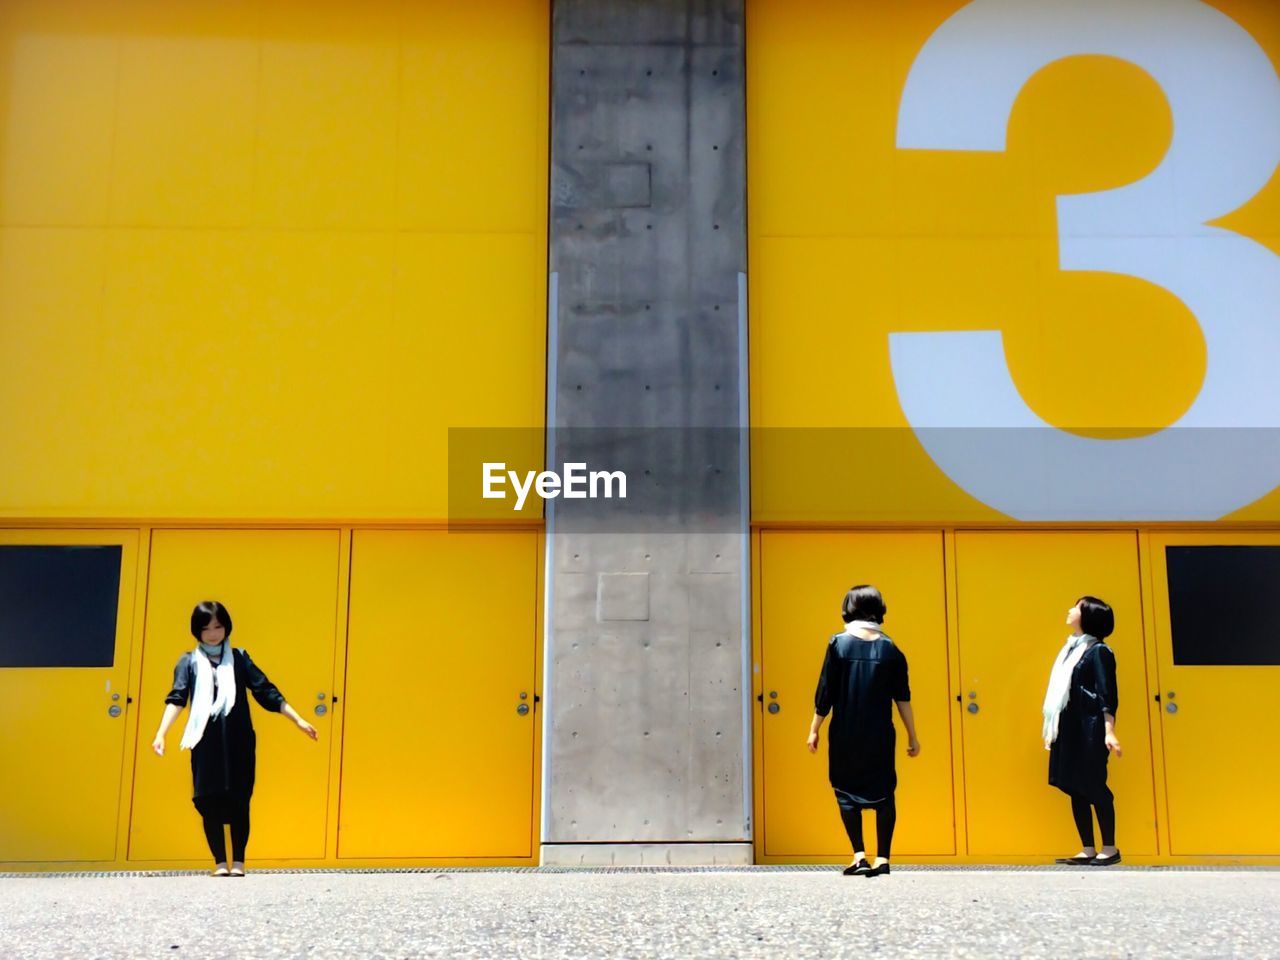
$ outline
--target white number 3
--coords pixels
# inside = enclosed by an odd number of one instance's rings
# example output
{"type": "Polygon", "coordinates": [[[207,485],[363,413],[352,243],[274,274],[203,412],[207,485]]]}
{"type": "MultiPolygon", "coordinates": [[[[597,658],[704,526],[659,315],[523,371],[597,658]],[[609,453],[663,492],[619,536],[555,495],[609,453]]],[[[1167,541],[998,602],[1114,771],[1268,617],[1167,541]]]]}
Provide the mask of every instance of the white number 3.
{"type": "Polygon", "coordinates": [[[927,41],[910,70],[898,116],[897,145],[908,149],[1002,151],[1013,103],[1032,74],[1056,60],[1085,53],[1112,56],[1144,68],[1163,89],[1173,112],[1172,145],[1160,166],[1140,181],[1115,190],[1057,197],[1061,269],[1129,275],[1159,285],[1181,299],[1200,323],[1207,347],[1207,369],[1200,394],[1176,424],[1144,437],[1111,440],[1083,437],[1054,428],[1033,412],[1018,393],[1007,366],[1000,331],[897,333],[890,337],[891,367],[903,411],[929,455],[955,482],[977,499],[1020,520],[1214,519],[1250,503],[1280,485],[1280,257],[1247,237],[1206,224],[1241,207],[1266,185],[1280,162],[1280,78],[1258,43],[1230,17],[1198,0],[974,0],[945,22],[927,41]]]}

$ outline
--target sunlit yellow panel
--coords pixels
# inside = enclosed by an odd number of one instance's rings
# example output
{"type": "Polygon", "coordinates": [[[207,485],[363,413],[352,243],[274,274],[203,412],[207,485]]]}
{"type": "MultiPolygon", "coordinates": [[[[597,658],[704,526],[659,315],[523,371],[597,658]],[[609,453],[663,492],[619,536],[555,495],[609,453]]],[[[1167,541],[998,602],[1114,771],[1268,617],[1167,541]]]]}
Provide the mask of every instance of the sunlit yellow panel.
{"type": "Polygon", "coordinates": [[[110,5],[19,0],[0,9],[0,108],[6,118],[0,141],[0,219],[16,226],[0,235],[0,336],[7,345],[0,436],[22,452],[0,476],[0,514],[19,517],[266,518],[445,518],[448,514],[447,440],[449,427],[531,428],[527,449],[539,448],[545,409],[548,7],[544,0],[511,0],[482,11],[439,3],[209,0],[180,4],[135,0],[110,5]],[[106,230],[63,237],[34,232],[32,223],[106,230]]]}
{"type": "Polygon", "coordinates": [[[126,20],[122,36],[111,222],[124,226],[244,226],[250,223],[254,197],[256,128],[262,49],[258,5],[248,0],[213,3],[164,4],[155,0],[125,0],[119,11],[126,20]]]}
{"type": "Polygon", "coordinates": [[[116,15],[111,5],[85,0],[13,0],[0,5],[0,220],[4,225],[47,226],[100,226],[107,221],[120,52],[116,15]]]}
{"type": "Polygon", "coordinates": [[[434,231],[540,232],[545,226],[548,184],[546,146],[549,103],[549,1],[496,3],[405,3],[397,163],[398,222],[401,227],[434,231]]]}
{"type": "Polygon", "coordinates": [[[525,858],[531,854],[535,738],[541,726],[535,700],[537,534],[527,532],[361,531],[353,539],[338,856],[345,858],[525,858]]]}
{"type": "MultiPolygon", "coordinates": [[[[520,234],[461,236],[406,234],[400,238],[395,260],[394,321],[376,332],[386,345],[378,355],[379,373],[368,377],[373,393],[383,398],[377,409],[390,434],[378,453],[394,467],[373,479],[387,492],[379,497],[379,508],[389,516],[424,513],[450,517],[447,460],[450,428],[493,431],[503,455],[511,442],[513,464],[536,449],[545,415],[545,239],[520,234]]],[[[492,518],[507,510],[507,504],[496,501],[477,503],[473,496],[462,519],[487,514],[492,518]],[[478,510],[500,503],[501,511],[478,510]]],[[[541,504],[526,503],[523,519],[538,519],[541,504]]],[[[472,491],[480,490],[480,475],[475,475],[472,491]]]]}
{"type": "Polygon", "coordinates": [[[402,4],[385,0],[354,6],[329,0],[317,4],[303,0],[270,0],[262,5],[263,31],[257,152],[256,217],[265,226],[299,228],[388,228],[392,225],[395,194],[395,158],[401,60],[398,32],[402,4]]]}
{"type": "MultiPolygon", "coordinates": [[[[1193,299],[1122,271],[1063,271],[1060,262],[1059,200],[1113,190],[1143,179],[1163,162],[1180,121],[1158,80],[1138,63],[1086,53],[1045,62],[1017,91],[999,149],[917,149],[899,145],[899,125],[908,75],[939,28],[967,5],[964,0],[929,0],[908,4],[811,0],[783,4],[754,0],[748,4],[748,187],[750,239],[752,424],[761,428],[830,428],[844,433],[844,443],[789,442],[791,458],[778,456],[778,441],[765,435],[753,449],[753,516],[757,521],[887,519],[964,521],[1005,516],[973,499],[926,454],[904,415],[889,358],[892,334],[996,330],[1017,398],[1050,426],[1086,437],[1119,441],[1152,433],[1179,421],[1200,395],[1211,358],[1193,299]],[[897,493],[881,498],[857,479],[859,461],[891,453],[897,493]],[[864,427],[903,433],[866,444],[864,427]]],[[[1280,175],[1216,223],[1280,253],[1280,175]]],[[[1211,6],[1235,21],[1276,63],[1280,63],[1280,13],[1274,4],[1253,0],[1216,0],[1211,6]]],[[[1276,519],[1274,494],[1232,515],[1240,519],[1276,519]]],[[[999,55],[972,42],[972,60],[999,55]]]]}
{"type": "Polygon", "coordinates": [[[162,516],[322,515],[333,507],[335,489],[349,492],[344,505],[355,508],[364,502],[350,496],[364,465],[342,454],[343,426],[356,430],[348,378],[352,358],[377,346],[367,338],[368,316],[390,319],[393,239],[388,235],[289,233],[242,237],[222,231],[135,231],[114,237],[104,312],[104,362],[114,369],[133,367],[133,379],[116,382],[86,432],[103,468],[110,450],[130,448],[148,469],[99,472],[97,501],[123,514],[154,511],[162,516]]]}
{"type": "Polygon", "coordinates": [[[106,272],[107,233],[101,229],[22,229],[0,228],[0,369],[0,449],[6,451],[0,478],[0,511],[7,515],[56,512],[68,499],[89,503],[94,472],[85,461],[89,453],[80,430],[87,411],[98,411],[111,379],[101,368],[103,346],[99,324],[84,319],[95,317],[106,272]],[[51,369],[57,369],[56,380],[51,380],[51,369]]]}

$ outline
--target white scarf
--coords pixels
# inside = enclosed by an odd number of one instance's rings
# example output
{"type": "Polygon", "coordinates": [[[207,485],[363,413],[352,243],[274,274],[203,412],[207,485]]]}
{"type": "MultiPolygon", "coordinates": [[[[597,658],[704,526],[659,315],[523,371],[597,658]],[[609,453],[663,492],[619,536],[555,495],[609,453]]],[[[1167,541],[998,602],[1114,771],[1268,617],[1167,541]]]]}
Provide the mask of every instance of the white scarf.
{"type": "Polygon", "coordinates": [[[219,663],[216,668],[218,692],[216,701],[213,695],[214,668],[208,657],[198,645],[192,657],[196,676],[194,690],[191,695],[189,716],[180,745],[180,749],[190,749],[199,743],[210,718],[229,714],[235,703],[236,693],[232,650],[224,639],[219,663]]]}
{"type": "Polygon", "coordinates": [[[1065,708],[1069,698],[1072,674],[1083,655],[1095,640],[1090,634],[1070,635],[1055,661],[1049,679],[1043,706],[1042,738],[1048,748],[1057,739],[1060,714],[1065,708]]]}
{"type": "Polygon", "coordinates": [[[887,636],[884,632],[881,624],[872,621],[860,620],[850,621],[844,625],[844,632],[852,635],[854,629],[859,628],[868,631],[877,632],[883,636],[887,636]]]}

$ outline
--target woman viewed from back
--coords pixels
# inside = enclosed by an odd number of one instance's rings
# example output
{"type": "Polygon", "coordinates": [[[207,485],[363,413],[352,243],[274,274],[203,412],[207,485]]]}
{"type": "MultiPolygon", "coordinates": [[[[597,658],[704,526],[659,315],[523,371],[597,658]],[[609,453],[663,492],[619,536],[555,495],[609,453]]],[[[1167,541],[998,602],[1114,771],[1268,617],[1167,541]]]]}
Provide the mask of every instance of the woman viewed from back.
{"type": "Polygon", "coordinates": [[[829,752],[829,777],[855,857],[845,874],[873,877],[888,874],[893,833],[896,823],[895,789],[897,783],[895,761],[896,738],[891,709],[896,702],[908,739],[908,756],[915,757],[920,752],[910,700],[907,659],[880,628],[888,610],[880,593],[874,586],[862,585],[850,589],[843,602],[844,631],[830,638],[815,695],[815,711],[806,747],[816,753],[821,727],[829,712],[832,716],[829,752]],[[868,808],[876,812],[877,856],[873,865],[866,862],[861,813],[868,808]]]}

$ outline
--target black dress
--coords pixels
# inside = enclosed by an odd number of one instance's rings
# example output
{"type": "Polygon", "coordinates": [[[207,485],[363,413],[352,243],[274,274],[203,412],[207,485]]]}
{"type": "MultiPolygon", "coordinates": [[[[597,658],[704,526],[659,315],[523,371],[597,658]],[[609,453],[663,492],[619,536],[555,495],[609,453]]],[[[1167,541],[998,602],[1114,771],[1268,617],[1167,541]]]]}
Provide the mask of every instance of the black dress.
{"type": "MultiPolygon", "coordinates": [[[[230,813],[247,805],[254,789],[256,769],[256,739],[246,695],[246,689],[263,709],[279,713],[285,701],[280,691],[252,661],[246,651],[235,648],[232,652],[236,692],[235,704],[228,715],[209,719],[201,739],[191,751],[194,805],[204,818],[229,817],[230,813]]],[[[173,687],[164,702],[185,707],[195,686],[194,650],[183,654],[175,666],[173,687]]],[[[215,697],[217,693],[215,668],[215,697]]]]}
{"type": "Polygon", "coordinates": [[[1115,717],[1118,706],[1115,656],[1111,648],[1103,642],[1095,642],[1087,649],[1073,670],[1067,704],[1059,718],[1058,734],[1050,749],[1048,782],[1068,794],[1083,798],[1093,803],[1104,803],[1114,798],[1107,784],[1108,751],[1105,744],[1105,713],[1115,717]]]}
{"type": "Polygon", "coordinates": [[[815,712],[822,717],[832,713],[829,737],[829,779],[842,809],[859,809],[879,804],[893,795],[897,783],[895,761],[896,736],[892,716],[893,701],[910,701],[907,659],[887,636],[868,641],[849,634],[836,634],[830,639],[815,696],[815,712]]]}

